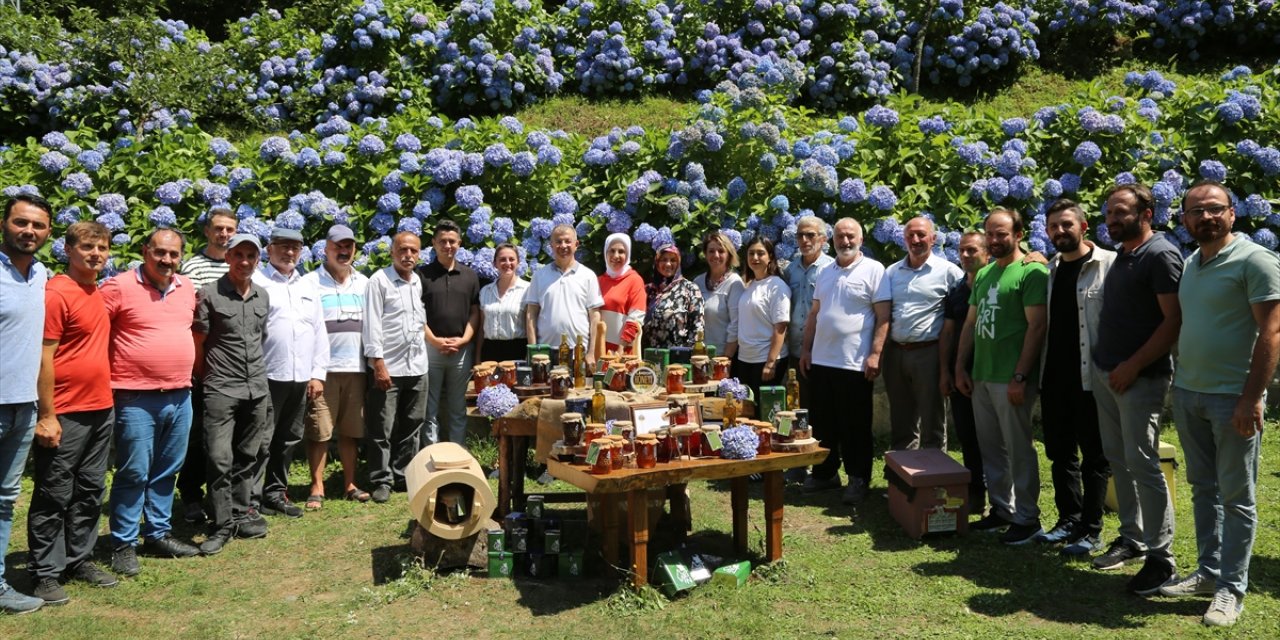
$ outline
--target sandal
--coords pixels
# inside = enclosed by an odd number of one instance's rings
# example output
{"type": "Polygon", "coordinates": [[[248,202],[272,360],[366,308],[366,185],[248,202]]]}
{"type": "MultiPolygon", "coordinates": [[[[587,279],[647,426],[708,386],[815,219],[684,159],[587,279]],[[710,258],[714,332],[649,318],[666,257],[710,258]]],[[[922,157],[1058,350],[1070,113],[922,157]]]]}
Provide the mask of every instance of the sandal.
{"type": "Polygon", "coordinates": [[[318,495],[312,495],[308,497],[304,505],[305,510],[310,511],[315,511],[322,508],[325,496],[316,494],[318,495]]]}
{"type": "Polygon", "coordinates": [[[345,499],[360,502],[366,502],[371,499],[371,494],[368,492],[358,488],[353,488],[345,494],[345,499]]]}

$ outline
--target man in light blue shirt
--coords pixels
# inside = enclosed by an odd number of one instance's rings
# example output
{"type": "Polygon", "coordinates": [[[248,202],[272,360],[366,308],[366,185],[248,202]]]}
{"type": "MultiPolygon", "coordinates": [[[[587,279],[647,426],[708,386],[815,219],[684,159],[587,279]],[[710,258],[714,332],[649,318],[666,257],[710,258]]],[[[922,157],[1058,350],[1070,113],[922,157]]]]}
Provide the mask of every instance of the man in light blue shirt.
{"type": "MultiPolygon", "coordinates": [[[[801,407],[807,408],[811,406],[809,395],[809,382],[807,376],[801,375],[800,356],[803,350],[804,327],[811,309],[815,284],[820,273],[828,266],[834,263],[834,258],[826,253],[828,230],[825,221],[815,216],[803,216],[796,223],[796,240],[800,255],[788,263],[782,275],[791,290],[791,311],[787,339],[789,366],[798,372],[801,407]]],[[[807,476],[804,467],[798,467],[787,471],[786,476],[789,481],[804,482],[807,476]]]]}
{"type": "Polygon", "coordinates": [[[885,347],[882,366],[886,390],[889,394],[892,449],[946,448],[945,409],[939,385],[941,369],[939,339],[944,321],[943,304],[948,292],[965,277],[962,269],[933,253],[936,231],[932,221],[924,217],[915,217],[906,224],[904,232],[908,255],[902,260],[888,267],[875,298],[878,315],[890,316],[890,335],[885,347]]]}
{"type": "Polygon", "coordinates": [[[51,206],[40,197],[21,195],[6,201],[3,218],[3,243],[0,247],[0,342],[3,346],[4,367],[0,367],[0,612],[17,614],[35,611],[43,605],[43,600],[17,592],[4,581],[4,562],[13,520],[13,506],[20,492],[22,475],[36,425],[37,380],[40,370],[45,309],[45,286],[49,273],[33,256],[47,241],[51,228],[51,206]]]}

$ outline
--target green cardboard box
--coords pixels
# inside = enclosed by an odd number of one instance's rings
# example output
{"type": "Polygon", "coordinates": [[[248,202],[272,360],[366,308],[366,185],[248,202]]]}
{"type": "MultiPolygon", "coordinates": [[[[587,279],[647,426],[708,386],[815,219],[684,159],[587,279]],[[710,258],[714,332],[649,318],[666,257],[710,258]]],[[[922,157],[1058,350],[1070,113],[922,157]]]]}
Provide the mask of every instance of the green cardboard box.
{"type": "Polygon", "coordinates": [[[673,597],[679,593],[694,588],[696,584],[692,575],[681,554],[677,551],[671,551],[660,554],[657,558],[655,574],[657,584],[668,597],[673,597]]]}
{"type": "Polygon", "coordinates": [[[529,553],[527,556],[527,572],[529,577],[538,578],[547,578],[555,575],[557,564],[555,555],[540,553],[529,553]]]}
{"type": "Polygon", "coordinates": [[[665,382],[666,367],[670,364],[670,354],[667,349],[659,348],[645,348],[642,353],[643,360],[654,365],[657,373],[661,382],[665,382]]]}
{"type": "Polygon", "coordinates": [[[751,566],[749,561],[743,561],[722,566],[713,572],[712,583],[717,584],[727,584],[736,587],[741,587],[746,583],[751,574],[751,566]]]}
{"type": "Polygon", "coordinates": [[[550,529],[544,532],[544,544],[543,548],[545,553],[552,554],[558,554],[561,550],[561,532],[557,529],[550,529]]]}
{"type": "Polygon", "coordinates": [[[503,551],[490,551],[488,554],[488,578],[511,578],[513,574],[514,564],[513,562],[514,558],[513,554],[503,551]]]}
{"type": "Polygon", "coordinates": [[[584,571],[583,563],[584,555],[583,551],[575,551],[563,552],[558,555],[558,562],[559,576],[577,578],[582,576],[584,571]]]}
{"type": "Polygon", "coordinates": [[[489,552],[499,552],[506,551],[506,537],[505,532],[501,529],[491,529],[487,531],[487,547],[489,552]]]}
{"type": "Polygon", "coordinates": [[[536,520],[543,517],[544,513],[544,495],[528,495],[526,499],[526,503],[524,512],[527,518],[536,520]]]}
{"type": "Polygon", "coordinates": [[[760,386],[760,393],[761,397],[757,405],[757,411],[760,420],[772,422],[773,418],[775,412],[785,410],[786,406],[786,391],[784,386],[760,386]]]}

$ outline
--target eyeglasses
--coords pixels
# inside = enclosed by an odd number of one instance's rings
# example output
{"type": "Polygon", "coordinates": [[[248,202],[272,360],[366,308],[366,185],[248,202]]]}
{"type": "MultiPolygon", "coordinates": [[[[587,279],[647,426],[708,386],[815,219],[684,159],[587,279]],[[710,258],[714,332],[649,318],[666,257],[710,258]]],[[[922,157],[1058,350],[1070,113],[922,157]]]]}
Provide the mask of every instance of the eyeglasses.
{"type": "Polygon", "coordinates": [[[1223,215],[1230,207],[1227,205],[1220,204],[1203,207],[1198,207],[1185,210],[1183,215],[1194,217],[1199,217],[1207,215],[1211,217],[1218,217],[1223,215]]]}
{"type": "Polygon", "coordinates": [[[811,231],[807,231],[803,232],[797,232],[796,237],[808,240],[810,240],[818,237],[818,233],[811,231]]]}

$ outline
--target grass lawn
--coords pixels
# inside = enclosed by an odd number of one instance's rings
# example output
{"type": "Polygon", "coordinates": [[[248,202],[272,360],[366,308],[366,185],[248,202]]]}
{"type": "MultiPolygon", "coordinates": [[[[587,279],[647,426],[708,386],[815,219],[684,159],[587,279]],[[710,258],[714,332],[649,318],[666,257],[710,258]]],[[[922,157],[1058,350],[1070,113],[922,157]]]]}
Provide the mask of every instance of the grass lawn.
{"type": "MultiPolygon", "coordinates": [[[[1034,545],[1009,549],[983,533],[915,542],[905,537],[888,515],[879,459],[872,494],[858,511],[841,505],[836,491],[812,497],[788,490],[784,562],[757,568],[754,579],[741,589],[707,585],[671,602],[651,590],[634,595],[619,578],[490,580],[461,573],[437,575],[408,563],[406,497],[397,493],[386,506],[329,500],[322,511],[294,521],[272,516],[268,538],[234,542],[218,557],[177,560],[142,559],[142,574],[109,591],[70,585],[71,604],[20,617],[0,617],[0,638],[224,638],[577,637],[602,633],[658,638],[891,637],[1181,638],[1218,636],[1199,624],[1206,600],[1145,599],[1124,594],[1124,583],[1139,567],[1104,574],[1059,559],[1056,550],[1034,545]]],[[[1260,522],[1245,613],[1230,637],[1280,638],[1280,515],[1271,507],[1280,496],[1280,474],[1269,462],[1280,457],[1280,445],[1272,436],[1264,440],[1259,493],[1260,522]]],[[[725,486],[703,483],[691,486],[696,548],[716,554],[730,554],[729,495],[725,486]]],[[[26,590],[26,510],[31,488],[27,480],[17,510],[6,578],[26,590]]],[[[1176,553],[1181,570],[1194,567],[1195,550],[1188,489],[1178,471],[1176,553]]],[[[754,485],[750,544],[758,560],[763,544],[760,490],[754,485]]],[[[1043,524],[1051,526],[1055,517],[1047,461],[1041,458],[1043,524]]],[[[303,464],[294,465],[295,500],[305,494],[303,464]]],[[[1113,537],[1118,521],[1108,514],[1104,535],[1113,537]]],[[[176,533],[187,538],[197,533],[180,523],[176,533]]],[[[582,516],[571,508],[552,510],[568,517],[582,516]]],[[[1177,443],[1171,425],[1163,439],[1177,443]]],[[[477,457],[492,460],[491,447],[477,457]]],[[[104,543],[99,561],[107,562],[104,543]]]]}

